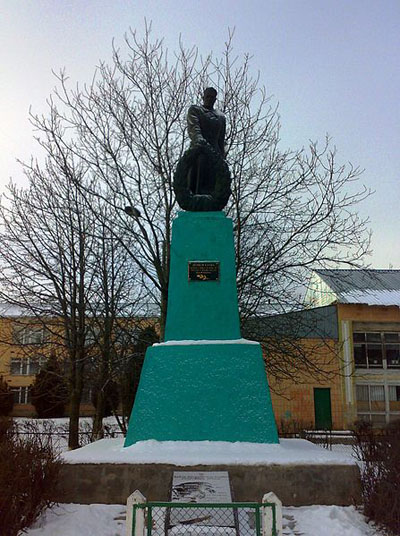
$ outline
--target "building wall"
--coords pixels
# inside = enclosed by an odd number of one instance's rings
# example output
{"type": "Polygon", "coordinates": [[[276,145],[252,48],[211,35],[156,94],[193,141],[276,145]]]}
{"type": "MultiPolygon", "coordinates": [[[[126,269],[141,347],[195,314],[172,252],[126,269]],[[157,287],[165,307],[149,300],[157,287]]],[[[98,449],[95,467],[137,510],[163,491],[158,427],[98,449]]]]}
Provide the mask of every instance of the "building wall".
{"type": "Polygon", "coordinates": [[[339,320],[345,320],[369,322],[377,322],[400,323],[400,307],[396,306],[373,305],[357,304],[337,304],[339,320]]]}
{"type": "Polygon", "coordinates": [[[296,380],[284,380],[275,378],[270,374],[269,381],[274,412],[279,432],[289,432],[297,426],[315,428],[314,388],[330,388],[330,394],[333,429],[343,429],[344,424],[343,417],[343,392],[342,379],[340,373],[340,361],[338,355],[339,348],[337,342],[332,340],[322,342],[317,339],[304,339],[302,343],[304,350],[309,352],[309,356],[316,368],[322,371],[320,378],[311,377],[309,373],[296,370],[296,380]]]}
{"type": "MultiPolygon", "coordinates": [[[[20,403],[26,401],[29,393],[28,389],[33,384],[37,369],[30,374],[30,368],[33,358],[41,357],[43,364],[51,350],[60,352],[60,346],[48,344],[21,344],[16,337],[16,330],[22,329],[25,325],[33,327],[37,326],[41,328],[33,318],[16,317],[0,317],[0,374],[12,389],[20,389],[19,394],[15,393],[15,399],[19,397],[20,401],[15,401],[12,416],[36,416],[35,407],[30,403],[20,403]],[[23,360],[29,367],[23,366],[21,361],[20,373],[17,373],[16,360],[23,360]]],[[[154,326],[157,332],[159,327],[157,319],[152,318],[123,320],[132,332],[136,330],[154,326]]],[[[91,395],[88,389],[84,389],[80,412],[80,416],[94,416],[95,409],[91,403],[91,395]]],[[[54,325],[51,330],[54,335],[62,327],[54,325]]],[[[53,340],[48,333],[46,340],[48,342],[53,340]]],[[[68,406],[65,412],[68,416],[68,406]]]]}
{"type": "MultiPolygon", "coordinates": [[[[317,339],[303,339],[302,344],[309,352],[315,365],[324,372],[319,380],[296,369],[296,382],[288,380],[277,380],[270,374],[269,378],[273,407],[278,427],[283,431],[298,423],[315,427],[314,388],[330,388],[333,429],[349,429],[363,412],[372,416],[381,424],[400,417],[400,367],[371,369],[355,367],[354,354],[353,333],[362,331],[377,333],[400,333],[400,308],[396,306],[371,306],[359,304],[336,304],[339,330],[339,342],[332,339],[322,342],[317,339]],[[383,400],[368,400],[371,411],[366,411],[366,401],[356,399],[367,389],[369,398],[383,397],[383,400]]],[[[33,383],[34,375],[24,374],[11,374],[11,360],[27,356],[25,350],[13,342],[13,325],[15,318],[0,318],[0,373],[12,388],[25,389],[33,383]]],[[[35,415],[34,407],[30,404],[21,403],[14,405],[13,415],[24,416],[35,415]]],[[[82,404],[81,415],[90,415],[94,412],[91,404],[82,404]]]]}
{"type": "Polygon", "coordinates": [[[386,306],[355,304],[338,304],[338,316],[343,358],[346,362],[346,355],[351,357],[348,369],[349,374],[343,377],[343,389],[345,394],[344,415],[344,421],[349,424],[360,418],[370,420],[378,426],[400,418],[400,366],[389,367],[386,358],[386,350],[385,333],[398,334],[400,342],[400,308],[396,306],[386,306]],[[354,358],[355,346],[353,339],[355,333],[376,334],[380,333],[382,337],[380,345],[383,354],[382,365],[374,368],[357,365],[354,358]],[[368,400],[364,400],[367,396],[368,400]]]}
{"type": "MultiPolygon", "coordinates": [[[[6,381],[11,388],[21,388],[21,399],[25,400],[28,394],[28,390],[35,376],[23,374],[19,375],[11,373],[11,362],[13,358],[21,358],[25,356],[20,348],[13,344],[13,331],[14,321],[10,318],[0,318],[0,374],[6,381]]],[[[35,414],[34,407],[29,403],[14,403],[13,416],[31,416],[35,414]]]]}
{"type": "MultiPolygon", "coordinates": [[[[49,351],[49,347],[38,344],[32,345],[27,344],[25,345],[19,344],[15,337],[15,330],[23,328],[24,324],[34,327],[34,321],[28,318],[14,318],[0,317],[0,374],[8,384],[10,388],[14,390],[14,404],[12,416],[22,416],[26,417],[35,416],[36,412],[34,406],[29,402],[30,394],[29,388],[33,385],[36,371],[33,371],[32,362],[40,359],[43,364],[49,351]],[[20,373],[16,372],[15,364],[17,360],[21,361],[20,373]],[[12,365],[14,360],[14,368],[12,365]],[[29,373],[32,369],[33,373],[29,373]]],[[[81,415],[94,415],[94,408],[91,403],[83,403],[81,406],[81,415]]],[[[68,413],[68,407],[65,412],[68,413]]]]}
{"type": "MultiPolygon", "coordinates": [[[[371,306],[360,304],[336,304],[339,332],[339,341],[330,340],[328,347],[322,346],[318,357],[318,352],[311,358],[323,372],[332,372],[333,376],[327,380],[321,374],[321,381],[300,372],[296,381],[277,381],[270,375],[271,394],[277,424],[281,431],[288,430],[297,422],[307,426],[315,427],[314,388],[323,387],[330,388],[332,412],[333,429],[350,429],[359,418],[370,420],[379,426],[396,419],[400,419],[400,366],[389,369],[384,358],[380,368],[366,368],[355,365],[353,337],[353,333],[382,333],[382,354],[386,356],[385,343],[385,333],[399,333],[399,345],[400,343],[400,308],[396,306],[371,306]],[[329,353],[332,361],[331,365],[326,363],[329,353]]],[[[312,346],[319,341],[302,340],[305,348],[312,346]]]]}

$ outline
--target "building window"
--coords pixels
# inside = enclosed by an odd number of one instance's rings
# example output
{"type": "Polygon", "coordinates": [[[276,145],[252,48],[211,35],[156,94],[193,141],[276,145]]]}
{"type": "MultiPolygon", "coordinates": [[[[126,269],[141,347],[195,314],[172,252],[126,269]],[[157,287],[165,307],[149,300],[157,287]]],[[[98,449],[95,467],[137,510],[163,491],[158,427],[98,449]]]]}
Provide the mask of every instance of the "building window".
{"type": "Polygon", "coordinates": [[[22,358],[11,358],[10,371],[11,375],[34,375],[38,373],[43,366],[46,360],[42,357],[26,357],[22,358]]]}
{"type": "Polygon", "coordinates": [[[361,384],[356,386],[357,412],[358,419],[362,420],[366,420],[378,425],[384,424],[391,421],[400,419],[400,385],[367,385],[361,384]]]}
{"type": "Polygon", "coordinates": [[[387,364],[387,368],[396,368],[400,367],[400,333],[384,333],[384,341],[386,360],[387,364]]]}
{"type": "Polygon", "coordinates": [[[386,369],[395,368],[400,368],[400,333],[362,332],[354,332],[353,335],[354,360],[356,368],[367,368],[371,369],[382,368],[386,369]]]}
{"type": "MultiPolygon", "coordinates": [[[[390,411],[395,412],[400,412],[400,385],[390,385],[388,386],[389,396],[389,407],[390,411]]],[[[400,415],[398,415],[398,418],[400,418],[400,415]]]]}
{"type": "Polygon", "coordinates": [[[10,389],[13,393],[14,399],[14,404],[29,404],[31,400],[30,397],[30,387],[14,387],[10,389]]]}
{"type": "Polygon", "coordinates": [[[25,325],[19,324],[14,326],[13,334],[14,342],[18,344],[42,344],[45,342],[47,335],[47,330],[43,326],[39,326],[25,325]]]}

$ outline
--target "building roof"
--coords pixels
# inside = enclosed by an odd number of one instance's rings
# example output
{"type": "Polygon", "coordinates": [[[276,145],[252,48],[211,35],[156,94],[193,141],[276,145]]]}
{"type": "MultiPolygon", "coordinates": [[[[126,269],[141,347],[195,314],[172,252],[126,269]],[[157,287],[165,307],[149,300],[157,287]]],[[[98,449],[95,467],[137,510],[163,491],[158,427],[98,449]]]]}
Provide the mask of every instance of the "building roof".
{"type": "Polygon", "coordinates": [[[32,316],[32,313],[25,309],[19,306],[5,303],[0,303],[0,317],[13,317],[32,316]]]}
{"type": "Polygon", "coordinates": [[[356,269],[349,270],[343,269],[327,269],[323,270],[313,270],[333,293],[336,301],[339,303],[350,303],[374,305],[395,305],[400,306],[400,270],[356,269]]]}
{"type": "Polygon", "coordinates": [[[331,305],[309,309],[304,309],[288,313],[258,318],[250,318],[244,327],[246,337],[254,337],[258,339],[264,339],[268,337],[282,338],[289,337],[297,339],[338,339],[338,325],[336,305],[331,305]]]}

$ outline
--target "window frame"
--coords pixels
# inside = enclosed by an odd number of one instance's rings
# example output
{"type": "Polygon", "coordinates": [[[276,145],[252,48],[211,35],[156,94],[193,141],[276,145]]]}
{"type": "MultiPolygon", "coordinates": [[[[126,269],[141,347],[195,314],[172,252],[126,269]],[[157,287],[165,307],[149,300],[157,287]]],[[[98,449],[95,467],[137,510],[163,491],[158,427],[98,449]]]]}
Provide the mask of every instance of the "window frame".
{"type": "Polygon", "coordinates": [[[38,357],[12,357],[10,361],[10,376],[33,376],[37,374],[45,364],[47,360],[45,357],[42,356],[38,357]],[[14,372],[13,367],[16,363],[20,364],[19,368],[19,372],[14,372]],[[32,369],[37,363],[37,368],[34,372],[32,369]]]}
{"type": "Polygon", "coordinates": [[[353,354],[354,368],[357,370],[361,369],[374,370],[396,370],[400,369],[400,332],[390,331],[367,331],[353,330],[352,336],[353,354]],[[370,356],[368,348],[369,346],[372,350],[372,346],[377,346],[379,345],[381,349],[381,363],[370,363],[370,356]],[[392,346],[398,346],[399,352],[399,356],[398,363],[393,365],[389,364],[388,355],[388,347],[392,346]],[[356,361],[356,349],[364,347],[365,363],[359,365],[356,361]],[[388,335],[397,335],[397,341],[387,341],[385,337],[388,335]],[[368,336],[369,334],[372,340],[372,335],[376,335],[379,334],[379,341],[368,340],[368,336]],[[364,341],[354,339],[359,335],[364,335],[364,341]]]}
{"type": "Polygon", "coordinates": [[[13,392],[14,401],[14,405],[23,405],[30,404],[31,402],[31,386],[12,386],[11,389],[12,394],[13,392]]]}
{"type": "Polygon", "coordinates": [[[376,418],[379,417],[383,417],[382,424],[388,423],[393,419],[400,419],[400,381],[395,382],[390,382],[378,383],[362,381],[355,384],[355,396],[357,416],[358,419],[367,420],[378,425],[381,424],[376,418]],[[371,397],[371,388],[382,388],[383,392],[384,400],[380,400],[375,397],[371,397]],[[373,402],[383,402],[384,406],[382,410],[373,407],[373,402]],[[360,397],[361,390],[367,388],[368,398],[360,397]],[[368,402],[368,409],[360,409],[360,402],[368,402]],[[399,409],[391,407],[391,402],[399,402],[399,409]],[[391,397],[395,389],[396,401],[391,397]]]}
{"type": "Polygon", "coordinates": [[[42,345],[46,342],[47,338],[48,331],[45,326],[36,324],[26,324],[20,323],[13,326],[13,338],[15,343],[21,345],[42,345]]]}

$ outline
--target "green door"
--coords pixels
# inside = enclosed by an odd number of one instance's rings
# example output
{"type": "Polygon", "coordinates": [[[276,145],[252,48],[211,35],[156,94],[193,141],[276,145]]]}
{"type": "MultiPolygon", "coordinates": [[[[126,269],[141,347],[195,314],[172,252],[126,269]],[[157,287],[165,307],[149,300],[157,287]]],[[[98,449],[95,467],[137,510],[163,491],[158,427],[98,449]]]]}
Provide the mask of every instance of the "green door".
{"type": "Polygon", "coordinates": [[[332,429],[332,420],[331,405],[330,388],[314,388],[314,398],[315,420],[315,425],[316,429],[332,429]]]}

